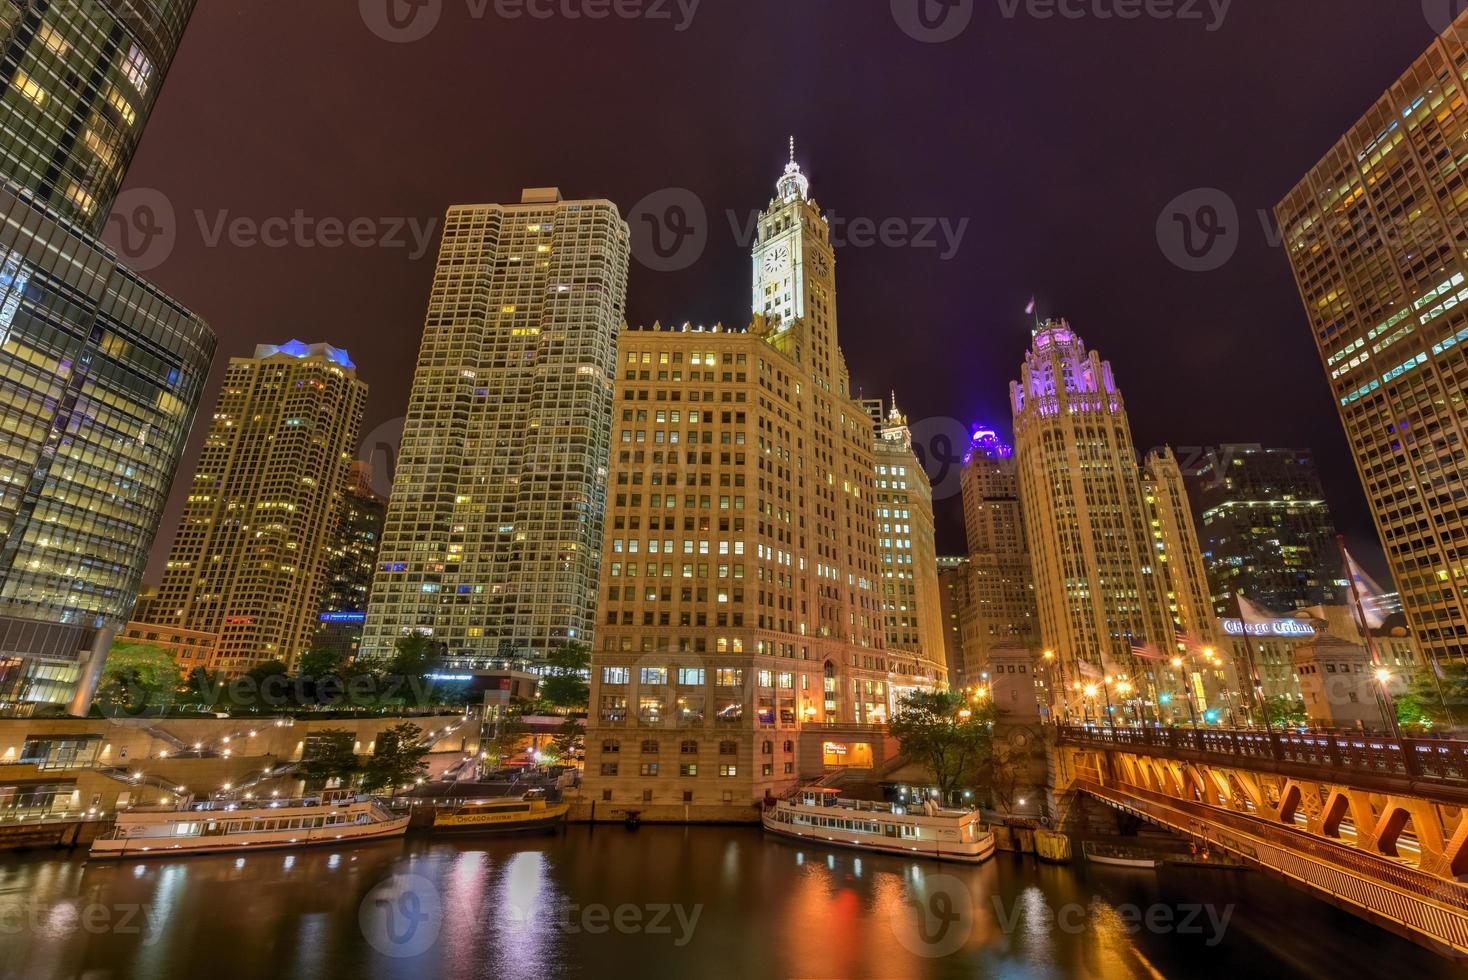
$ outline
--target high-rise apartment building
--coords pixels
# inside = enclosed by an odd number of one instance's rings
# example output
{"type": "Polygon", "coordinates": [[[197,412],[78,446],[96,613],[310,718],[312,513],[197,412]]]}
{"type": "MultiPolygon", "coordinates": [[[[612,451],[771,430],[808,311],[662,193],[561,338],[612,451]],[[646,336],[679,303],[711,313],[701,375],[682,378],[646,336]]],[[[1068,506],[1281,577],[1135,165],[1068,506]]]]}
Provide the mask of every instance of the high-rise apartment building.
{"type": "Polygon", "coordinates": [[[0,413],[0,579],[0,711],[40,702],[70,702],[73,712],[85,713],[115,632],[127,621],[214,352],[216,339],[201,319],[126,269],[98,238],[194,3],[190,2],[20,3],[0,0],[0,374],[4,408],[0,413]]]}
{"type": "Polygon", "coordinates": [[[312,642],[314,648],[329,649],[343,656],[355,656],[358,651],[385,520],[387,501],[373,489],[371,465],[357,459],[349,471],[338,522],[328,550],[325,571],[325,591],[320,604],[319,621],[312,642]]]}
{"type": "Polygon", "coordinates": [[[364,656],[389,656],[397,639],[413,630],[427,633],[456,662],[534,661],[552,648],[592,640],[606,501],[617,334],[624,313],[629,257],[629,229],[611,201],[567,201],[553,188],[525,190],[519,205],[456,206],[447,215],[363,639],[364,656]]]}
{"type": "Polygon", "coordinates": [[[232,674],[275,659],[291,666],[307,648],[318,620],[327,562],[353,460],[367,392],[346,352],[327,345],[292,342],[279,346],[261,345],[252,357],[231,358],[161,585],[133,617],[139,622],[215,634],[218,638],[213,664],[232,674]]]}
{"type": "Polygon", "coordinates": [[[875,511],[886,636],[885,643],[896,672],[905,675],[896,693],[919,688],[929,690],[946,686],[947,678],[931,484],[914,451],[907,418],[897,407],[895,397],[877,432],[875,447],[875,511]]]}
{"type": "Polygon", "coordinates": [[[1350,589],[1344,578],[1335,528],[1312,453],[1306,449],[1267,449],[1257,444],[1224,444],[1190,482],[1190,496],[1195,504],[1214,610],[1219,617],[1238,617],[1240,595],[1273,612],[1286,613],[1306,606],[1346,604],[1350,589]]]}
{"type": "Polygon", "coordinates": [[[874,735],[848,740],[849,727],[885,723],[893,707],[877,530],[873,423],[850,389],[847,368],[837,343],[834,259],[828,223],[810,196],[807,179],[792,159],[757,227],[753,252],[755,316],[749,330],[699,328],[628,330],[621,335],[602,609],[593,662],[586,784],[593,797],[613,804],[712,807],[711,813],[746,814],[751,802],[794,785],[803,764],[820,770],[824,756],[871,764],[874,735]]]}
{"type": "Polygon", "coordinates": [[[1462,68],[1468,56],[1467,12],[1414,63],[1277,206],[1276,215],[1324,369],[1412,628],[1426,653],[1441,658],[1468,658],[1468,498],[1464,497],[1462,448],[1468,441],[1468,209],[1468,180],[1453,149],[1468,138],[1468,111],[1462,68]]]}
{"type": "Polygon", "coordinates": [[[975,682],[966,672],[964,619],[971,614],[973,590],[971,568],[967,558],[956,556],[940,556],[937,560],[939,583],[941,619],[944,633],[944,652],[950,688],[961,689],[975,682]]]}
{"type": "Polygon", "coordinates": [[[1134,708],[1143,715],[1153,709],[1186,715],[1183,690],[1204,703],[1226,678],[1200,655],[1216,646],[1217,636],[1199,548],[1178,463],[1169,451],[1149,456],[1144,467],[1138,465],[1125,406],[1111,368],[1062,320],[1048,320],[1036,333],[1019,381],[1011,386],[1021,509],[1033,566],[1041,644],[1057,655],[1056,687],[1067,697],[1072,714],[1082,714],[1084,688],[1122,678],[1145,705],[1134,708]],[[1186,657],[1184,669],[1173,669],[1173,655],[1186,657]]]}
{"type": "Polygon", "coordinates": [[[971,607],[963,640],[964,674],[970,686],[989,668],[989,650],[1033,645],[1037,642],[1034,582],[1019,499],[1019,480],[1013,448],[1002,441],[995,429],[977,426],[963,464],[961,484],[971,586],[971,607]]]}

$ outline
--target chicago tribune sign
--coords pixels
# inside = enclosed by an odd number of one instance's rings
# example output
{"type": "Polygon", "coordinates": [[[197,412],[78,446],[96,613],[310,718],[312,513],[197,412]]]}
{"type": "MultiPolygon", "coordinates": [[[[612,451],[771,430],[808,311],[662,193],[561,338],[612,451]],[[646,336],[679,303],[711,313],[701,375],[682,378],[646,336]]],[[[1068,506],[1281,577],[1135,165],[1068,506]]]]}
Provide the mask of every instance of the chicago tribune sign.
{"type": "Polygon", "coordinates": [[[1314,626],[1293,620],[1274,620],[1264,623],[1247,623],[1240,619],[1225,619],[1222,624],[1225,632],[1231,636],[1263,636],[1297,638],[1313,638],[1317,632],[1314,626]]]}

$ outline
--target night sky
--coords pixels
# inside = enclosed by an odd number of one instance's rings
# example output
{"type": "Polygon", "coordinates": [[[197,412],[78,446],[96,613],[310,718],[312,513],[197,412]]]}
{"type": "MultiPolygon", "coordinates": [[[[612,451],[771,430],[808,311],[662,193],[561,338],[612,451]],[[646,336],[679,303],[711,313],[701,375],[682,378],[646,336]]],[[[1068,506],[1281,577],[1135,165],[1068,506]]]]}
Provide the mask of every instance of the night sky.
{"type": "MultiPolygon", "coordinates": [[[[972,420],[1010,426],[1007,392],[1029,339],[1025,303],[1037,293],[1041,314],[1061,314],[1116,367],[1139,448],[1241,441],[1315,448],[1337,519],[1370,569],[1383,570],[1369,517],[1285,257],[1259,221],[1431,41],[1430,12],[1452,0],[1235,0],[1219,28],[1205,0],[1196,19],[1097,19],[1115,0],[1072,0],[1086,17],[1037,19],[1020,0],[972,0],[972,21],[954,41],[922,44],[905,33],[887,0],[703,0],[686,24],[687,0],[645,0],[666,18],[568,20],[559,10],[595,8],[596,0],[555,0],[552,19],[503,18],[477,0],[441,0],[437,27],[416,43],[391,43],[368,29],[388,0],[208,0],[200,5],[135,162],[117,217],[133,220],[144,201],[174,232],[143,257],[150,278],[208,319],[221,338],[215,383],[228,357],[294,337],[347,347],[372,389],[364,432],[405,412],[437,243],[420,256],[401,219],[435,227],[449,204],[517,201],[522,186],[558,185],[567,197],[608,197],[628,213],[650,194],[684,187],[702,204],[707,245],[688,267],[667,273],[632,264],[628,321],[747,323],[751,264],[736,228],[771,198],[791,132],[822,208],[919,236],[936,218],[964,231],[954,255],[940,230],[933,246],[851,243],[838,250],[838,328],[855,385],[874,397],[894,388],[926,444],[972,420]],[[1169,201],[1198,187],[1223,190],[1240,213],[1233,259],[1212,272],[1183,271],[1160,248],[1157,223],[1169,201]],[[222,220],[291,218],[300,210],[307,230],[283,248],[215,234],[222,220]],[[358,236],[372,244],[323,247],[315,221],[365,219],[358,236]]],[[[214,396],[210,387],[153,556],[152,578],[160,572],[214,396]]],[[[941,552],[963,551],[957,497],[939,503],[941,552]]],[[[956,487],[938,471],[940,497],[956,487]]]]}

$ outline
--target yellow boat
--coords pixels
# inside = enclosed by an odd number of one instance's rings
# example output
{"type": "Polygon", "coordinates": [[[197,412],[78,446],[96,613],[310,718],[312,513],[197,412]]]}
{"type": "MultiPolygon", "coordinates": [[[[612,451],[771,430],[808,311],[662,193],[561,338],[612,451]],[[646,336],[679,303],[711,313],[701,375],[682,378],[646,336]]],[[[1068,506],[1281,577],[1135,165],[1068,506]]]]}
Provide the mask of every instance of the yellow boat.
{"type": "Polygon", "coordinates": [[[436,813],[433,825],[435,832],[513,833],[552,830],[565,819],[570,807],[568,802],[550,802],[542,796],[528,795],[522,798],[497,798],[467,803],[451,811],[436,813]]]}

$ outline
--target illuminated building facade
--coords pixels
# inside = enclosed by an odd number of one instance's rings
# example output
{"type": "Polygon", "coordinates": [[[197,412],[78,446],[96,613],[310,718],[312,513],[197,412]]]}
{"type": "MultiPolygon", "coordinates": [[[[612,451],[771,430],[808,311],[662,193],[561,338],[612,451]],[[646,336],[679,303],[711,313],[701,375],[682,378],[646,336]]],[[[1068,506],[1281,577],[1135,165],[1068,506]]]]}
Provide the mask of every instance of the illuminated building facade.
{"type": "Polygon", "coordinates": [[[1431,46],[1277,206],[1276,215],[1324,369],[1411,626],[1425,652],[1442,659],[1468,659],[1468,500],[1464,496],[1462,452],[1468,437],[1468,179],[1455,148],[1468,138],[1468,109],[1463,80],[1468,22],[1467,14],[1431,46]]]}
{"type": "Polygon", "coordinates": [[[38,703],[69,703],[73,713],[86,713],[113,636],[128,619],[214,351],[216,338],[202,320],[130,271],[94,236],[102,229],[193,3],[21,3],[0,0],[0,181],[0,384],[3,388],[0,465],[0,710],[16,711],[38,703]]]}
{"type": "Polygon", "coordinates": [[[1198,475],[1190,480],[1190,495],[1199,511],[1199,527],[1215,613],[1220,616],[1238,616],[1240,595],[1263,607],[1282,613],[1306,606],[1343,604],[1349,600],[1349,587],[1342,575],[1342,566],[1335,528],[1312,453],[1308,450],[1268,449],[1256,444],[1224,444],[1198,475]]]}
{"type": "Polygon", "coordinates": [[[326,584],[312,647],[333,651],[345,657],[355,656],[358,651],[385,520],[387,501],[373,490],[370,464],[358,460],[353,462],[346,482],[339,519],[327,555],[325,575],[326,584]]]}
{"type": "Polygon", "coordinates": [[[176,627],[218,635],[214,666],[231,675],[276,659],[290,667],[309,646],[324,589],[326,563],[352,465],[367,392],[346,352],[327,345],[293,341],[281,346],[261,345],[252,357],[231,358],[160,588],[137,609],[135,621],[161,627],[176,627]]]}
{"type": "Polygon", "coordinates": [[[607,491],[617,333],[624,315],[630,231],[610,201],[565,201],[555,188],[525,190],[520,205],[455,206],[447,215],[363,639],[363,656],[389,657],[398,638],[414,630],[429,633],[451,661],[468,666],[501,661],[534,661],[555,647],[592,641],[607,491]]]}
{"type": "Polygon", "coordinates": [[[951,556],[940,556],[937,560],[940,596],[941,617],[944,633],[944,651],[950,686],[956,689],[968,686],[977,682],[977,672],[971,677],[967,674],[965,649],[965,620],[972,616],[973,602],[973,580],[971,567],[967,557],[951,556]]]}
{"type": "Polygon", "coordinates": [[[101,234],[194,7],[196,0],[91,0],[81,3],[0,0],[0,64],[6,84],[0,90],[0,173],[20,194],[58,218],[96,236],[101,234]]]}
{"type": "Polygon", "coordinates": [[[756,227],[753,324],[746,330],[684,328],[623,331],[614,415],[611,495],[602,576],[602,617],[593,654],[586,788],[601,808],[694,807],[713,816],[747,818],[751,802],[791,787],[806,764],[820,771],[822,757],[873,758],[872,728],[856,743],[840,737],[844,726],[875,726],[891,718],[892,700],[877,529],[873,421],[850,392],[847,368],[837,343],[834,262],[828,224],[808,192],[806,177],[792,160],[756,227]],[[815,758],[797,758],[797,744],[815,758]]]}
{"type": "Polygon", "coordinates": [[[1021,510],[1033,567],[1041,645],[1056,654],[1056,686],[1065,696],[1072,717],[1082,714],[1085,687],[1124,681],[1140,714],[1185,715],[1184,690],[1205,707],[1227,681],[1227,670],[1202,653],[1216,650],[1217,636],[1199,548],[1178,463],[1170,451],[1152,454],[1138,466],[1125,406],[1111,368],[1062,320],[1049,320],[1036,333],[1019,380],[1011,386],[1021,510]],[[1171,665],[1174,655],[1185,658],[1181,669],[1171,665]]]}
{"type": "Polygon", "coordinates": [[[970,608],[963,641],[964,673],[967,685],[975,685],[989,666],[989,651],[999,648],[1032,647],[1037,643],[1035,597],[1032,571],[1019,497],[1019,480],[1013,448],[1003,442],[992,428],[977,426],[960,475],[971,584],[970,608]]]}
{"type": "Polygon", "coordinates": [[[875,511],[882,585],[882,603],[886,631],[885,646],[890,656],[892,672],[903,677],[893,681],[895,697],[914,689],[932,690],[946,686],[947,678],[931,484],[912,447],[912,439],[906,416],[899,411],[895,400],[883,419],[875,444],[875,511]]]}

